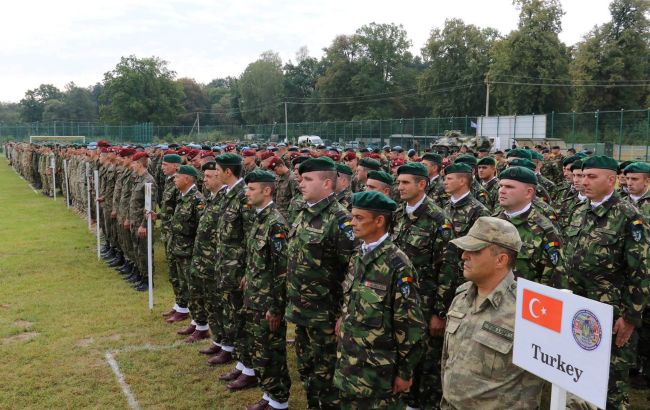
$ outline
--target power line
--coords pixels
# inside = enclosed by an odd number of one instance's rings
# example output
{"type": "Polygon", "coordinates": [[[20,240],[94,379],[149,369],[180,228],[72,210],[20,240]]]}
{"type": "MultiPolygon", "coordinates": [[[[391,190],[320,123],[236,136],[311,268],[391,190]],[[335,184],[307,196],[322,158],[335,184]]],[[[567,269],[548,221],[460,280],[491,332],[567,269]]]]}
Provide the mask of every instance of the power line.
{"type": "Polygon", "coordinates": [[[517,82],[495,81],[490,80],[490,84],[516,85],[535,86],[562,87],[608,87],[612,88],[625,87],[645,87],[650,86],[650,81],[642,84],[637,83],[633,84],[572,84],[550,83],[535,83],[517,82]]]}

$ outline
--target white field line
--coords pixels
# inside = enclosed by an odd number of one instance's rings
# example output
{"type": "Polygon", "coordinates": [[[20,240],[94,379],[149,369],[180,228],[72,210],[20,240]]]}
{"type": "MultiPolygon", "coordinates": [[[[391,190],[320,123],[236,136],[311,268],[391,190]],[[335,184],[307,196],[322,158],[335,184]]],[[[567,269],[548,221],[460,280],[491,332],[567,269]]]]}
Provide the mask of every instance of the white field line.
{"type": "Polygon", "coordinates": [[[107,363],[111,368],[117,379],[117,381],[121,388],[126,398],[130,408],[134,410],[140,410],[140,405],[125,379],[124,375],[121,371],[115,357],[116,354],[129,352],[146,351],[155,351],[169,349],[184,345],[183,340],[170,345],[153,345],[149,344],[134,346],[127,346],[123,348],[113,350],[105,352],[105,359],[107,363]]]}
{"type": "Polygon", "coordinates": [[[38,193],[36,189],[34,189],[33,185],[32,185],[21,175],[14,169],[16,168],[11,167],[14,171],[22,180],[28,184],[35,194],[39,194],[38,193]]]}

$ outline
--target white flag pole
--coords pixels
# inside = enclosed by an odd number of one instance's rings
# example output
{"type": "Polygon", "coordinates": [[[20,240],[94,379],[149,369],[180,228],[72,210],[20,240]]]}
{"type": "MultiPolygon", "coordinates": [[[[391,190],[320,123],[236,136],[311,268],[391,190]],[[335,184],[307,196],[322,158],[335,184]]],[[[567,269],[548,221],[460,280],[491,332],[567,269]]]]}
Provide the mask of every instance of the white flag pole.
{"type": "Polygon", "coordinates": [[[86,172],[87,195],[87,213],[88,227],[90,231],[92,229],[91,212],[91,203],[90,199],[91,195],[90,194],[91,190],[90,183],[90,163],[86,162],[85,164],[86,172]]]}
{"type": "Polygon", "coordinates": [[[70,205],[69,189],[68,182],[68,174],[67,159],[63,159],[64,173],[65,190],[66,204],[69,209],[70,205]]]}
{"type": "Polygon", "coordinates": [[[97,258],[101,260],[100,239],[100,207],[98,199],[99,197],[99,175],[98,170],[94,170],[95,197],[96,219],[96,231],[97,253],[97,258]]]}
{"type": "Polygon", "coordinates": [[[147,257],[148,279],[149,310],[153,310],[153,274],[152,243],[152,221],[151,217],[152,205],[152,183],[145,183],[145,207],[147,223],[147,257]]]}
{"type": "Polygon", "coordinates": [[[54,156],[51,159],[52,180],[53,186],[53,199],[56,200],[56,160],[54,156]]]}

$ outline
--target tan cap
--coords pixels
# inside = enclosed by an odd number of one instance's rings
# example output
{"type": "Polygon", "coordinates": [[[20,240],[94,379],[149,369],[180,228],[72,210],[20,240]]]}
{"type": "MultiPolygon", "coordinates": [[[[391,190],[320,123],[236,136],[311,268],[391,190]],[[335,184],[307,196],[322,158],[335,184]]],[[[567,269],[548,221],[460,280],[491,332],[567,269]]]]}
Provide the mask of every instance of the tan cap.
{"type": "Polygon", "coordinates": [[[511,250],[518,252],[522,246],[522,242],[516,227],[508,221],[493,217],[480,217],[470,229],[467,235],[450,241],[459,248],[468,251],[478,251],[490,245],[498,245],[511,250]]]}

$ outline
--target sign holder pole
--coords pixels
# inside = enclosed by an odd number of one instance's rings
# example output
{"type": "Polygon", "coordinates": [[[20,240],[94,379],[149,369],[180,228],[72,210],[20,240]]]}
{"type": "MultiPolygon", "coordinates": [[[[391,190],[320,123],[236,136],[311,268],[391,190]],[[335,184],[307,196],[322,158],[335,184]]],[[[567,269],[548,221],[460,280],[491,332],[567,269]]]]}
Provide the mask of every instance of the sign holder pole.
{"type": "Polygon", "coordinates": [[[86,162],[85,164],[86,174],[87,196],[87,211],[88,229],[92,231],[91,209],[91,204],[90,197],[91,199],[90,191],[91,193],[90,180],[90,163],[86,162]]]}
{"type": "MultiPolygon", "coordinates": [[[[558,385],[552,383],[551,398],[549,410],[562,410],[566,409],[567,391],[558,385]]],[[[568,289],[561,289],[561,291],[565,293],[572,294],[573,292],[568,289]]]]}
{"type": "Polygon", "coordinates": [[[153,277],[152,232],[152,221],[151,217],[152,205],[152,183],[145,183],[145,207],[147,223],[147,258],[148,280],[148,304],[151,312],[153,309],[153,277]]]}
{"type": "Polygon", "coordinates": [[[98,260],[101,259],[100,232],[100,208],[99,201],[96,199],[99,198],[99,175],[98,170],[94,170],[95,197],[96,219],[96,232],[97,252],[97,256],[98,260]]]}
{"type": "Polygon", "coordinates": [[[53,199],[56,201],[57,196],[56,195],[57,188],[56,187],[56,161],[55,157],[52,157],[51,160],[52,179],[53,187],[53,199]]]}
{"type": "Polygon", "coordinates": [[[70,199],[68,181],[68,174],[67,159],[63,159],[64,173],[65,190],[66,204],[69,209],[70,207],[70,199]]]}

